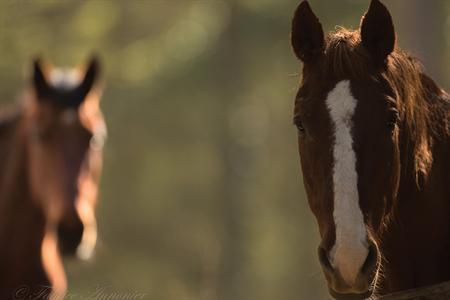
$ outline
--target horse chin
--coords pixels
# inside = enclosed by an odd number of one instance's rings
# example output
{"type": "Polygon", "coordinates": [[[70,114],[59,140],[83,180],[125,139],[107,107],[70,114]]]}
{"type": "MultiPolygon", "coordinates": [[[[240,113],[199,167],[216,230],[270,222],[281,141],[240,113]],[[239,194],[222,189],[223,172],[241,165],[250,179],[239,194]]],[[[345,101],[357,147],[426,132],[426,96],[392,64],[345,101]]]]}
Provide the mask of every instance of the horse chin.
{"type": "Polygon", "coordinates": [[[367,285],[363,284],[359,285],[360,288],[345,288],[342,290],[337,290],[333,288],[329,285],[328,288],[330,294],[334,299],[341,300],[354,300],[367,299],[374,295],[375,288],[377,284],[377,275],[376,273],[373,279],[371,284],[369,284],[366,288],[362,287],[367,285]]]}
{"type": "Polygon", "coordinates": [[[359,300],[366,299],[371,297],[373,293],[373,292],[370,288],[368,291],[361,293],[338,293],[330,288],[329,291],[330,295],[337,300],[359,300]]]}

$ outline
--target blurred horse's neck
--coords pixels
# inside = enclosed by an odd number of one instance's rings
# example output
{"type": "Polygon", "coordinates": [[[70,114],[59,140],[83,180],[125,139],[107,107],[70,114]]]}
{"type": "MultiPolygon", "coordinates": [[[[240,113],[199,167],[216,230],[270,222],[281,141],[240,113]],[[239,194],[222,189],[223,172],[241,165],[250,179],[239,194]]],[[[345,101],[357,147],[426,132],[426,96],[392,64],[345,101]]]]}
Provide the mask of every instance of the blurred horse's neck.
{"type": "Polygon", "coordinates": [[[0,276],[0,299],[9,299],[14,291],[22,285],[34,286],[48,285],[49,283],[41,262],[41,246],[45,228],[45,219],[42,210],[32,198],[29,189],[25,150],[25,142],[23,137],[22,118],[21,114],[16,114],[0,120],[0,163],[1,167],[0,172],[0,276]]]}

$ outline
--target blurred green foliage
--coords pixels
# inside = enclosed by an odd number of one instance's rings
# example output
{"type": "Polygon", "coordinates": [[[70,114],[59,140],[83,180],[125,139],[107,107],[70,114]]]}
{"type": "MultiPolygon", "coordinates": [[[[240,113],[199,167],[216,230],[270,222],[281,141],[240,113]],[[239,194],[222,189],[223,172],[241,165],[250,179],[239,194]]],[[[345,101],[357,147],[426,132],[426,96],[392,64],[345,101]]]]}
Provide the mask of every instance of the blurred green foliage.
{"type": "MultiPolygon", "coordinates": [[[[216,300],[328,299],[327,292],[316,258],[318,231],[304,195],[296,146],[296,132],[291,123],[291,110],[298,82],[300,66],[291,53],[289,42],[290,18],[297,4],[297,0],[144,0],[44,1],[7,0],[0,3],[0,93],[2,104],[12,103],[25,83],[32,57],[40,55],[58,65],[75,65],[84,61],[93,51],[101,56],[104,68],[105,93],[102,103],[109,129],[101,196],[98,212],[100,239],[95,257],[89,262],[66,261],[71,294],[88,295],[99,286],[112,292],[138,292],[147,294],[146,299],[186,300],[191,299],[216,300]]],[[[432,15],[436,29],[428,34],[433,44],[423,45],[433,72],[446,87],[450,87],[449,61],[450,1],[434,1],[432,15]]],[[[311,0],[327,31],[337,24],[355,28],[369,1],[355,0],[337,1],[311,0]]],[[[418,34],[407,28],[406,0],[394,2],[386,1],[400,27],[400,44],[409,47],[418,34]]]]}

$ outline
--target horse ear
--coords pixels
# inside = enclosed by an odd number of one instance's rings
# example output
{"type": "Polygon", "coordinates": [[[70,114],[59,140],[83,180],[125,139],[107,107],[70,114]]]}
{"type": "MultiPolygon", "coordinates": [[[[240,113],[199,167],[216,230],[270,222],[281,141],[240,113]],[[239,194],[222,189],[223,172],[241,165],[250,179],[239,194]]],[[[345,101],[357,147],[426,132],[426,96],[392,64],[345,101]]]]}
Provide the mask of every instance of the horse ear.
{"type": "Polygon", "coordinates": [[[304,62],[311,62],[323,52],[324,44],[324,35],[321,23],[315,15],[307,1],[303,1],[297,8],[292,21],[291,42],[294,52],[298,58],[304,62]]]}
{"type": "Polygon", "coordinates": [[[387,8],[378,0],[372,0],[368,12],[363,16],[360,27],[362,44],[371,54],[376,61],[383,63],[387,57],[394,49],[396,41],[396,36],[392,18],[387,8]]]}
{"type": "Polygon", "coordinates": [[[97,81],[100,71],[100,66],[99,59],[95,56],[93,56],[87,66],[84,77],[78,89],[83,98],[89,93],[97,81]]]}
{"type": "Polygon", "coordinates": [[[48,95],[51,89],[51,88],[47,81],[44,70],[43,71],[42,63],[40,58],[36,58],[33,62],[33,72],[32,77],[33,85],[37,93],[39,99],[43,98],[48,95]]]}

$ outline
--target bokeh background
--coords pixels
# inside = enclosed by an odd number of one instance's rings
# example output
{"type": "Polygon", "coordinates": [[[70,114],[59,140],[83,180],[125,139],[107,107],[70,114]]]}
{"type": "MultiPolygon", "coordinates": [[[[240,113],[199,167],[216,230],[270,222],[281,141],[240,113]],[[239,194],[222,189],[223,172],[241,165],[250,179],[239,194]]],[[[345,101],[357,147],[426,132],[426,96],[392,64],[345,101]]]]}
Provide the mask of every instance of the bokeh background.
{"type": "MultiPolygon", "coordinates": [[[[95,257],[89,262],[66,261],[70,294],[86,298],[100,286],[110,293],[144,293],[145,299],[166,300],[228,300],[329,299],[316,256],[318,232],[304,195],[296,146],[296,133],[291,120],[292,105],[298,82],[300,66],[292,54],[289,44],[290,19],[299,0],[139,0],[43,1],[5,0],[0,2],[0,99],[3,106],[13,103],[25,84],[32,57],[38,54],[59,66],[73,66],[83,62],[94,51],[102,57],[105,91],[102,104],[109,130],[98,215],[100,238],[95,257]]],[[[445,88],[450,88],[450,0],[385,0],[395,19],[400,44],[423,59],[428,71],[445,88]]],[[[359,20],[368,5],[369,0],[310,0],[326,31],[333,30],[336,25],[358,28],[359,20]]]]}

